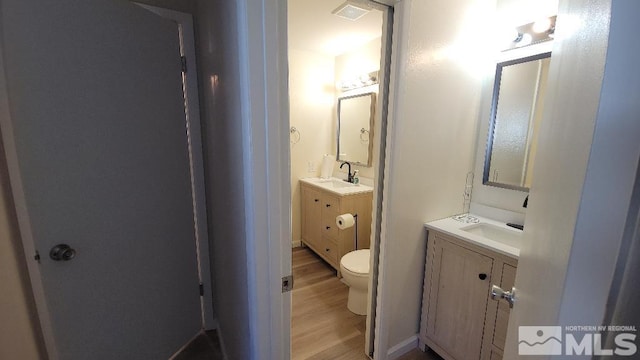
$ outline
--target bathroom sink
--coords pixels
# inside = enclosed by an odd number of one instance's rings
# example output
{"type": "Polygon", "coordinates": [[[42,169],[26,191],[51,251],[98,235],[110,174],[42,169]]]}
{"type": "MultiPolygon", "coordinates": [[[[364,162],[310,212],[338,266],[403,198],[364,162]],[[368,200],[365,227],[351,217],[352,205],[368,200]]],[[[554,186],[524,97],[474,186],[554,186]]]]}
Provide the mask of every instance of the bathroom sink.
{"type": "Polygon", "coordinates": [[[341,180],[332,179],[325,182],[324,181],[325,184],[334,188],[337,188],[352,187],[357,185],[341,180]]]}
{"type": "Polygon", "coordinates": [[[334,193],[340,195],[347,195],[360,193],[364,193],[373,191],[372,187],[367,185],[350,183],[338,178],[330,178],[326,179],[320,178],[303,178],[299,180],[309,184],[311,184],[334,193]]]}
{"type": "Polygon", "coordinates": [[[486,223],[479,223],[460,228],[461,230],[498,242],[502,244],[519,248],[520,240],[521,242],[522,231],[514,229],[508,229],[486,223]]]}

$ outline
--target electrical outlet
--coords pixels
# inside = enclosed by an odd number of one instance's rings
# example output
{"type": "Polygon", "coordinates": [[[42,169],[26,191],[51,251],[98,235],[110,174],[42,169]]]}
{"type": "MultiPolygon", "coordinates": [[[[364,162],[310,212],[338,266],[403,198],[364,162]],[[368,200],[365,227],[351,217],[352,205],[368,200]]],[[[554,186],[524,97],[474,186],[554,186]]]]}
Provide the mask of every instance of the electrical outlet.
{"type": "Polygon", "coordinates": [[[315,173],[316,171],[316,169],[315,162],[311,161],[308,161],[307,166],[308,164],[308,170],[306,170],[310,173],[315,173]]]}

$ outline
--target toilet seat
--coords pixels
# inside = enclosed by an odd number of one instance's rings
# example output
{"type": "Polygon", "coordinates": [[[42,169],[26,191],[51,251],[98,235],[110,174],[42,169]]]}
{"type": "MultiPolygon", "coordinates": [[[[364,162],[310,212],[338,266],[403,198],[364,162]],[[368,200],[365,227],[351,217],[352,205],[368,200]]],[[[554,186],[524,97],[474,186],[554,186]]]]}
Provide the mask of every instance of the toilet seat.
{"type": "Polygon", "coordinates": [[[343,256],[340,262],[341,266],[346,270],[354,274],[359,275],[368,275],[370,269],[369,265],[370,259],[370,249],[363,249],[354,251],[348,253],[343,256]]]}

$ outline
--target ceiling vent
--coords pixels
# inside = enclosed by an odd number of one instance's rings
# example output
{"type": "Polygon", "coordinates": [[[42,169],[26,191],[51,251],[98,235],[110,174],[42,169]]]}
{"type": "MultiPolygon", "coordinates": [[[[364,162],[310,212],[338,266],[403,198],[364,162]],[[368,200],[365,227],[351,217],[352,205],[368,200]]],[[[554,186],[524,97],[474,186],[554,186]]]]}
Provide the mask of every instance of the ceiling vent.
{"type": "Polygon", "coordinates": [[[350,20],[354,21],[358,19],[366,14],[371,10],[363,8],[351,4],[347,1],[332,11],[332,14],[350,20]]]}

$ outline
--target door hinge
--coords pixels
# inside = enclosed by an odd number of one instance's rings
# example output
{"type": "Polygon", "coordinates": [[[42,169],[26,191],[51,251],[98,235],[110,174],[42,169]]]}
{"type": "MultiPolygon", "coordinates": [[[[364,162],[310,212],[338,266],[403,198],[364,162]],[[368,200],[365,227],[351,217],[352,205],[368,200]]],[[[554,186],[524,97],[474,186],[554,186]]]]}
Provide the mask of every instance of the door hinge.
{"type": "Polygon", "coordinates": [[[204,287],[203,283],[200,283],[199,286],[199,290],[200,296],[204,296],[204,287]]]}
{"type": "Polygon", "coordinates": [[[282,293],[288,292],[292,290],[293,288],[294,281],[293,279],[293,275],[287,275],[289,276],[282,277],[282,293]]]}
{"type": "Polygon", "coordinates": [[[185,56],[181,56],[181,63],[182,71],[183,73],[187,73],[187,65],[186,58],[185,56]]]}

